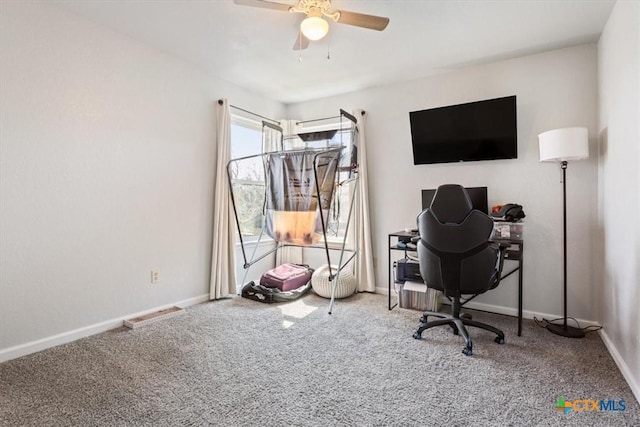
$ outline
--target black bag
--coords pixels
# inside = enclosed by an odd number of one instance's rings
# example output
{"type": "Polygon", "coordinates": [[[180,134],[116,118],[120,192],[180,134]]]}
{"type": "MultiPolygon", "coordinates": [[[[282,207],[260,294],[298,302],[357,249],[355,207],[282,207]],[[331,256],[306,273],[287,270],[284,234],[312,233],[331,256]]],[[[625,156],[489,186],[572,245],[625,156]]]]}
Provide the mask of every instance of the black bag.
{"type": "Polygon", "coordinates": [[[525,218],[526,216],[521,205],[513,203],[509,203],[502,206],[494,212],[492,209],[491,216],[497,219],[503,219],[508,222],[517,222],[521,219],[525,218]]]}
{"type": "Polygon", "coordinates": [[[241,293],[242,297],[265,303],[284,302],[296,300],[306,294],[311,288],[311,280],[304,285],[296,289],[289,291],[281,291],[276,288],[269,288],[252,281],[243,286],[241,293]]]}

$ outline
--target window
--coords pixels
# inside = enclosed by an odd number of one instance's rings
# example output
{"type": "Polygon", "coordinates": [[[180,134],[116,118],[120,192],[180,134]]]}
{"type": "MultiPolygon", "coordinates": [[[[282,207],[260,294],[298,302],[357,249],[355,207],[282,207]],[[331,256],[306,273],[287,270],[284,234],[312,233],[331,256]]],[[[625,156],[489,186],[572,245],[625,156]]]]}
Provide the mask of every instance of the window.
{"type": "MultiPolygon", "coordinates": [[[[250,240],[256,240],[261,231],[264,220],[263,210],[265,198],[264,171],[262,158],[258,156],[232,162],[230,166],[231,183],[239,226],[243,239],[250,240]]],[[[260,154],[262,150],[262,128],[261,123],[237,116],[232,115],[231,124],[231,158],[235,159],[260,154]]]]}

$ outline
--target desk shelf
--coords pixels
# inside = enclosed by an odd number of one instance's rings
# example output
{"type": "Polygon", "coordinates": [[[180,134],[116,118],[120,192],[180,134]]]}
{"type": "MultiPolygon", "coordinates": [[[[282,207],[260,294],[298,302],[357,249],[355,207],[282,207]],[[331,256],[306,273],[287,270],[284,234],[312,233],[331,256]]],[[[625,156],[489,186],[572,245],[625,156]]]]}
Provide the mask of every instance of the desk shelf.
{"type": "Polygon", "coordinates": [[[416,249],[398,247],[397,244],[401,239],[409,239],[418,235],[416,232],[397,231],[388,235],[388,309],[391,310],[398,305],[398,303],[392,304],[392,283],[394,283],[393,272],[393,263],[391,259],[391,255],[393,251],[400,251],[404,254],[403,258],[408,258],[409,253],[417,254],[416,249]]]}

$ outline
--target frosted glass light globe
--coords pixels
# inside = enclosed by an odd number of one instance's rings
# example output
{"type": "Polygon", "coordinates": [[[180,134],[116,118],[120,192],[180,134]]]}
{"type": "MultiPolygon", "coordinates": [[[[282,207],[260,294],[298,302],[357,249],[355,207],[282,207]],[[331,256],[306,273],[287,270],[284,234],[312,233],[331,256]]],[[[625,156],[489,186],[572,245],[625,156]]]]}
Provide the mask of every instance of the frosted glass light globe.
{"type": "Polygon", "coordinates": [[[328,23],[320,17],[314,16],[305,18],[300,25],[300,29],[304,36],[313,41],[320,40],[327,34],[329,27],[328,23]]]}

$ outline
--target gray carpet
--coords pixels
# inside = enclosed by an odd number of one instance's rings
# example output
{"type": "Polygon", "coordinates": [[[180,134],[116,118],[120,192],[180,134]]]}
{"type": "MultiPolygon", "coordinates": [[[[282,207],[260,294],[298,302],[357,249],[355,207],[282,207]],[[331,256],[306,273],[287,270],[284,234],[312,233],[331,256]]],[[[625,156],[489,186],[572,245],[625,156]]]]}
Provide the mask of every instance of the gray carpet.
{"type": "Polygon", "coordinates": [[[327,315],[327,301],[312,294],[290,304],[266,305],[239,298],[194,306],[181,316],[133,330],[122,328],[0,364],[0,424],[4,426],[145,426],[224,425],[295,426],[358,425],[365,426],[520,425],[640,425],[640,408],[597,334],[578,340],[556,336],[526,320],[522,337],[516,337],[516,318],[472,311],[474,318],[503,328],[507,342],[502,346],[494,343],[492,334],[473,328],[474,356],[462,355],[463,340],[445,326],[425,331],[422,341],[411,338],[420,312],[396,309],[387,311],[385,296],[362,294],[338,302],[332,316],[327,315]],[[567,416],[553,408],[560,395],[566,399],[625,399],[626,412],[570,412],[567,416]]]}

